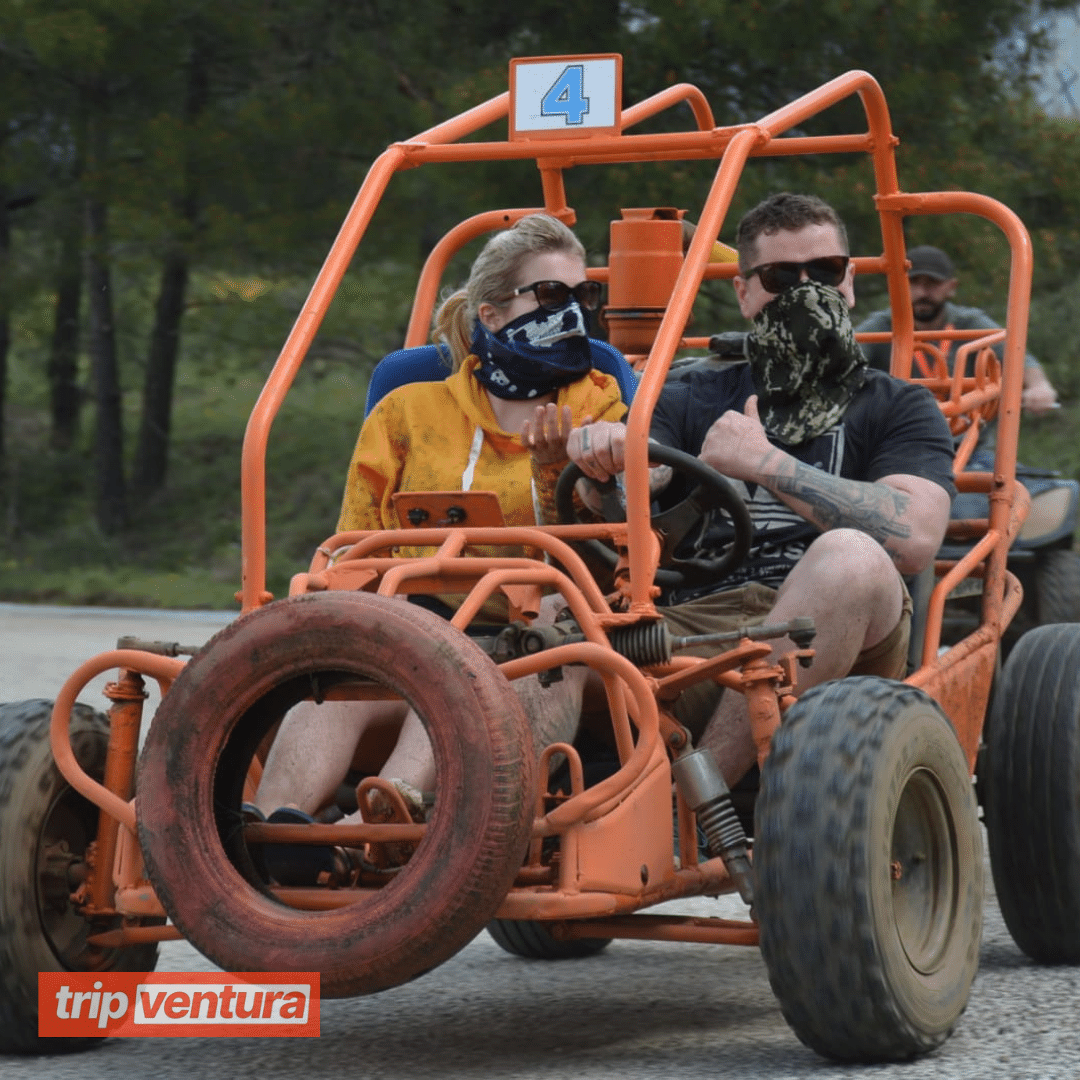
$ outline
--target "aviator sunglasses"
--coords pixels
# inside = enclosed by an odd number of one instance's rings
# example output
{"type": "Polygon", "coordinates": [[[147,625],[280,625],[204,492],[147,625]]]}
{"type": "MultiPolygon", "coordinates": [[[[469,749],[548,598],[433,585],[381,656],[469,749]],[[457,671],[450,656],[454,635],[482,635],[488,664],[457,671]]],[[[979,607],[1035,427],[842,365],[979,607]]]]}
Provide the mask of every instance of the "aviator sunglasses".
{"type": "Polygon", "coordinates": [[[845,255],[818,257],[804,262],[774,262],[759,265],[749,270],[743,275],[746,280],[757,274],[765,291],[776,294],[799,284],[803,269],[810,280],[829,286],[837,286],[842,282],[851,258],[845,255]]]}
{"type": "Polygon", "coordinates": [[[592,311],[599,307],[603,285],[598,281],[585,280],[572,287],[560,281],[548,280],[535,282],[515,289],[506,299],[508,300],[530,291],[534,293],[539,307],[547,311],[556,311],[567,304],[571,296],[585,309],[592,311]]]}

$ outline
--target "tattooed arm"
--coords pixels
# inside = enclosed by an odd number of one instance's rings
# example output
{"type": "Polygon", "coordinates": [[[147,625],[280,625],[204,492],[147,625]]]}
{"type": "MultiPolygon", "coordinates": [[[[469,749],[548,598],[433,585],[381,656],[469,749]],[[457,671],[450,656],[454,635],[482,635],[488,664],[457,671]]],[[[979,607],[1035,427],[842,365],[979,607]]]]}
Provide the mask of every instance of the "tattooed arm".
{"type": "Polygon", "coordinates": [[[940,546],[948,520],[950,500],[944,489],[932,481],[906,474],[887,476],[873,482],[849,480],[810,466],[775,448],[762,465],[758,481],[800,514],[825,531],[837,528],[853,528],[865,532],[881,543],[902,573],[916,573],[929,563],[940,546]]]}
{"type": "Polygon", "coordinates": [[[822,531],[839,528],[853,528],[867,533],[880,542],[903,574],[917,573],[933,558],[941,544],[948,521],[950,502],[948,493],[935,482],[905,473],[887,476],[873,482],[849,480],[809,466],[769,443],[757,416],[756,397],[749,398],[745,413],[727,412],[710,429],[700,455],[703,461],[730,477],[763,485],[822,531]]]}

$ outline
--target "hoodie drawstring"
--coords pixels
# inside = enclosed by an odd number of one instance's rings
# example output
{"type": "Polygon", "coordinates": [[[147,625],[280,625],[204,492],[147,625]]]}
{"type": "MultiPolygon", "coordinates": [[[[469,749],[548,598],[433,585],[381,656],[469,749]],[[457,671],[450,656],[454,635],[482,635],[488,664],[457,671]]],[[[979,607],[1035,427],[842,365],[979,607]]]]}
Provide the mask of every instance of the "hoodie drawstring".
{"type": "Polygon", "coordinates": [[[471,491],[476,466],[483,446],[484,434],[482,427],[478,426],[475,431],[467,463],[461,479],[462,491],[471,491]]]}

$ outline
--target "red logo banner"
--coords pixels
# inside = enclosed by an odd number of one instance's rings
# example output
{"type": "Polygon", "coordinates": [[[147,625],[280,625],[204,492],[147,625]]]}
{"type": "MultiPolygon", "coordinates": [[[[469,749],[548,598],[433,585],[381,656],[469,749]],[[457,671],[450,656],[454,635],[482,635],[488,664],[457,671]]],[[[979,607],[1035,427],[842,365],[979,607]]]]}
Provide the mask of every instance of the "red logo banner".
{"type": "Polygon", "coordinates": [[[318,972],[255,973],[127,972],[40,972],[39,977],[39,1037],[137,1037],[144,1036],[215,1037],[318,1037],[320,1033],[320,977],[318,972]]]}

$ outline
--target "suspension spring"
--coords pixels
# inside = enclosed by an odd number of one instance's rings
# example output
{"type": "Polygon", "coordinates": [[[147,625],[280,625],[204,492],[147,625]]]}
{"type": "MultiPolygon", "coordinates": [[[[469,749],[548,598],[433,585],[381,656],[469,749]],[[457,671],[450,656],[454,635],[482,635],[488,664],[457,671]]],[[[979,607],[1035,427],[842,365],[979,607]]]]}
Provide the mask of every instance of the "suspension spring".
{"type": "Polygon", "coordinates": [[[741,848],[745,850],[747,840],[745,832],[733,806],[729,792],[704,805],[697,810],[697,820],[708,840],[710,853],[715,856],[721,856],[741,848]]]}

